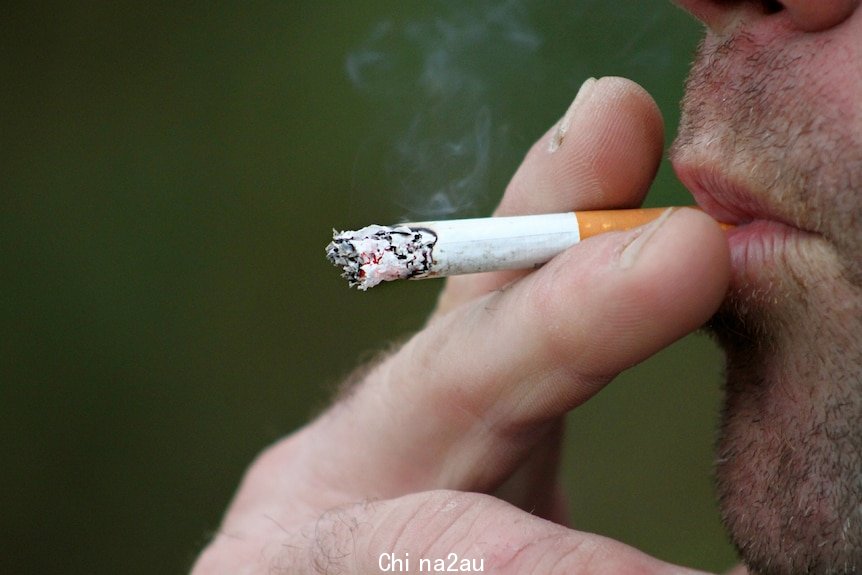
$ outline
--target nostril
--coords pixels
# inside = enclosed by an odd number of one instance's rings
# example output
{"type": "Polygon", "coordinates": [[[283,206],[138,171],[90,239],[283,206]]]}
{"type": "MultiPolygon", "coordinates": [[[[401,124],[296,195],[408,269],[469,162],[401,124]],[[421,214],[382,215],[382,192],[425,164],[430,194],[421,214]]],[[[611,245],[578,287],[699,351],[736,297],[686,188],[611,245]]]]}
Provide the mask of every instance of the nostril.
{"type": "Polygon", "coordinates": [[[774,14],[784,10],[784,5],[780,1],[774,0],[761,0],[762,8],[765,14],[774,14]]]}

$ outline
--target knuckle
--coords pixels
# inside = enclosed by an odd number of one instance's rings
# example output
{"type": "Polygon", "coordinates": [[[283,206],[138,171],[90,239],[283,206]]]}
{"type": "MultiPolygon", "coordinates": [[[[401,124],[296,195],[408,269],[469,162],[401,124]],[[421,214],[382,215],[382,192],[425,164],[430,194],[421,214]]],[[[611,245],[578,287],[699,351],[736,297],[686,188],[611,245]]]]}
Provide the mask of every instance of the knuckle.
{"type": "Polygon", "coordinates": [[[483,494],[462,492],[450,490],[435,490],[411,496],[399,502],[400,509],[390,515],[387,537],[389,546],[402,546],[407,547],[420,545],[428,549],[442,548],[445,542],[461,540],[468,536],[473,523],[471,519],[481,515],[484,510],[498,501],[494,498],[483,494]],[[417,536],[422,541],[416,541],[417,536]]]}
{"type": "Polygon", "coordinates": [[[465,517],[475,518],[475,514],[493,504],[494,498],[483,495],[442,490],[409,495],[397,500],[381,501],[366,501],[334,508],[323,513],[303,530],[300,539],[302,544],[285,551],[283,559],[287,562],[292,561],[298,551],[307,572],[313,575],[335,575],[366,572],[369,565],[377,567],[380,554],[400,550],[421,549],[430,553],[451,546],[453,541],[463,541],[469,534],[473,522],[465,517]]]}
{"type": "Polygon", "coordinates": [[[312,574],[337,575],[356,571],[358,550],[356,545],[372,530],[372,517],[376,503],[369,500],[330,509],[321,514],[302,535],[307,542],[306,552],[307,564],[312,574]]]}
{"type": "Polygon", "coordinates": [[[574,573],[581,575],[598,575],[608,573],[623,575],[646,575],[655,571],[648,565],[630,556],[620,557],[609,548],[605,539],[571,531],[555,531],[545,536],[529,541],[519,549],[516,559],[513,563],[513,567],[524,569],[531,575],[568,575],[574,573]]]}
{"type": "Polygon", "coordinates": [[[572,278],[567,277],[565,266],[560,265],[556,262],[551,262],[543,273],[534,275],[535,280],[530,284],[523,297],[523,322],[534,337],[534,345],[539,347],[538,352],[547,360],[549,367],[556,368],[569,366],[576,360],[579,335],[579,324],[577,314],[573,312],[577,307],[577,291],[572,284],[572,278]]]}
{"type": "Polygon", "coordinates": [[[560,537],[555,541],[551,551],[556,557],[552,566],[545,572],[551,575],[561,575],[575,572],[585,575],[593,573],[600,573],[604,571],[597,561],[599,555],[598,548],[593,542],[583,538],[570,537],[560,537]]]}

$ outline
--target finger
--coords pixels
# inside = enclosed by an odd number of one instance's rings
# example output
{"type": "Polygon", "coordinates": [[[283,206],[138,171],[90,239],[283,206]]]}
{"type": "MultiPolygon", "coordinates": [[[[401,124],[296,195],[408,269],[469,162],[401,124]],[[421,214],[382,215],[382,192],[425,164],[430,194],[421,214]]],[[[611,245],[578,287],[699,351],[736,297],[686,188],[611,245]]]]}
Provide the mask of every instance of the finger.
{"type": "Polygon", "coordinates": [[[586,82],[562,120],[547,132],[530,150],[510,183],[495,213],[501,216],[551,212],[575,209],[591,209],[638,206],[655,175],[663,151],[663,125],[660,111],[651,96],[639,85],[625,78],[606,77],[586,82]]]}
{"type": "MultiPolygon", "coordinates": [[[[632,81],[621,78],[608,77],[585,82],[571,106],[559,123],[548,131],[530,150],[509,185],[495,214],[500,216],[639,206],[658,168],[663,148],[663,129],[661,115],[655,103],[646,91],[632,81]]],[[[444,313],[466,301],[505,285],[522,276],[525,272],[500,272],[489,274],[450,278],[441,296],[437,311],[444,313]]]]}
{"type": "Polygon", "coordinates": [[[441,488],[490,492],[514,470],[559,416],[587,399],[617,373],[637,363],[703,324],[714,313],[725,293],[730,270],[726,237],[712,219],[695,210],[681,209],[637,231],[592,237],[505,291],[496,292],[465,306],[459,313],[440,317],[387,361],[378,366],[347,400],[340,402],[304,432],[305,456],[285,458],[284,465],[301,468],[313,485],[325,485],[342,498],[392,497],[413,491],[441,488]]]}
{"type": "Polygon", "coordinates": [[[494,496],[529,512],[534,515],[561,525],[569,525],[570,521],[567,495],[560,482],[559,473],[561,454],[561,446],[564,438],[565,418],[560,417],[552,423],[546,435],[538,439],[534,447],[522,461],[513,474],[506,478],[502,485],[493,492],[494,496]]]}
{"type": "Polygon", "coordinates": [[[201,558],[193,571],[194,575],[243,572],[311,574],[325,572],[356,574],[395,572],[442,572],[446,571],[500,573],[637,573],[646,575],[696,573],[689,570],[663,563],[621,543],[599,536],[570,530],[526,513],[490,496],[446,491],[437,491],[409,495],[395,500],[361,503],[330,510],[304,526],[294,527],[289,516],[277,522],[288,526],[282,531],[274,529],[271,521],[258,515],[239,518],[225,528],[234,536],[218,538],[201,558]],[[260,533],[255,523],[269,524],[270,538],[267,545],[249,534],[260,533]]]}
{"type": "MultiPolygon", "coordinates": [[[[631,207],[639,205],[652,180],[661,157],[663,145],[663,125],[658,107],[646,91],[627,79],[609,77],[585,82],[562,119],[533,146],[510,183],[495,214],[500,216],[612,207],[631,207]]],[[[563,425],[562,421],[531,452],[516,472],[494,493],[505,500],[542,517],[566,524],[568,515],[558,476],[559,450],[563,425]]],[[[439,299],[437,314],[443,314],[464,302],[507,284],[529,273],[524,271],[509,271],[499,273],[449,279],[446,288],[439,299]]]]}

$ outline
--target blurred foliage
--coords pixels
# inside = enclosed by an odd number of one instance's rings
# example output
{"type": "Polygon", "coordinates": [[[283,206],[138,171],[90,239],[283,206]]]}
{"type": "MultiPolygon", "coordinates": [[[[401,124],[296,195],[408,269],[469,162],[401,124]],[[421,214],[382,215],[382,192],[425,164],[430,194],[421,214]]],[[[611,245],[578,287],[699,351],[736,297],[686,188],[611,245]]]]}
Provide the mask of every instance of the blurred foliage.
{"type": "MultiPolygon", "coordinates": [[[[436,2],[384,0],[330,3],[296,1],[241,3],[11,3],[0,20],[0,203],[0,430],[1,573],[183,573],[215,528],[248,462],[262,447],[296,428],[325,405],[332,387],[368,352],[419,327],[441,284],[432,281],[377,288],[366,294],[348,290],[322,256],[331,228],[395,220],[411,210],[404,193],[426,198],[437,192],[402,181],[393,147],[429,96],[410,61],[427,66],[427,51],[449,23],[457,36],[489,10],[504,8],[513,20],[494,29],[525,49],[512,59],[473,37],[460,55],[477,55],[464,70],[488,83],[452,116],[421,110],[443,146],[467,119],[489,111],[484,141],[493,147],[482,185],[468,208],[477,214],[489,211],[526,148],[560,116],[586,76],[623,75],[639,81],[658,99],[672,136],[686,68],[700,32],[693,21],[666,2],[436,2]],[[359,50],[384,50],[399,62],[368,88],[352,79],[348,59],[359,50]],[[416,29],[430,35],[424,44],[409,36],[416,29]]],[[[566,472],[577,527],[620,538],[662,558],[708,569],[723,569],[734,559],[720,531],[710,489],[710,445],[718,402],[720,358],[708,340],[689,338],[627,374],[573,416],[566,472]]],[[[648,203],[689,202],[665,165],[648,203]]],[[[466,166],[456,153],[451,165],[433,166],[455,181],[466,166]]]]}

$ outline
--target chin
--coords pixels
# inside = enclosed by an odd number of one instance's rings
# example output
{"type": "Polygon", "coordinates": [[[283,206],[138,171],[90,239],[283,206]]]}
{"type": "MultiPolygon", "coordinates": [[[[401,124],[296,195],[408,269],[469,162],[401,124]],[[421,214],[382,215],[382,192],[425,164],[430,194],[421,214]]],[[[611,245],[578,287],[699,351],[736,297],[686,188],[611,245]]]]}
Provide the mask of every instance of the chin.
{"type": "Polygon", "coordinates": [[[862,315],[862,296],[858,285],[843,279],[841,263],[827,243],[813,237],[783,254],[781,258],[753,262],[749,257],[735,267],[730,294],[709,327],[727,354],[726,395],[717,448],[716,483],[723,520],[734,543],[750,570],[761,575],[813,573],[856,573],[862,571],[862,315]]]}

